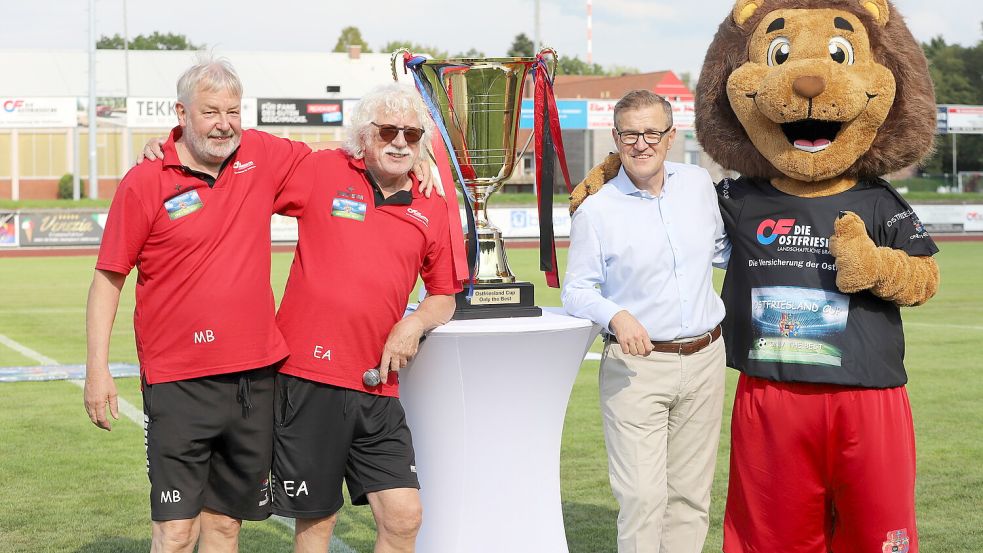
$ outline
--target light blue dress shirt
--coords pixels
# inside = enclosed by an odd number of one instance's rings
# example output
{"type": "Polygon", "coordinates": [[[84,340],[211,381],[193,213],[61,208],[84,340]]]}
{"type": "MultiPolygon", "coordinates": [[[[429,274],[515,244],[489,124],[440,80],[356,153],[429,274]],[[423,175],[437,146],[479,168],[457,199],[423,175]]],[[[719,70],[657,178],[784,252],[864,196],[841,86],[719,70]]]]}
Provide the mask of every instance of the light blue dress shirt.
{"type": "Polygon", "coordinates": [[[693,165],[665,162],[665,183],[658,197],[637,188],[622,169],[616,177],[604,185],[600,191],[586,199],[573,216],[566,274],[561,296],[563,305],[570,314],[591,320],[610,330],[610,321],[620,310],[627,310],[646,328],[652,341],[665,341],[696,336],[712,330],[724,317],[724,305],[712,286],[712,265],[725,269],[732,248],[725,233],[712,180],[707,170],[693,165]]]}

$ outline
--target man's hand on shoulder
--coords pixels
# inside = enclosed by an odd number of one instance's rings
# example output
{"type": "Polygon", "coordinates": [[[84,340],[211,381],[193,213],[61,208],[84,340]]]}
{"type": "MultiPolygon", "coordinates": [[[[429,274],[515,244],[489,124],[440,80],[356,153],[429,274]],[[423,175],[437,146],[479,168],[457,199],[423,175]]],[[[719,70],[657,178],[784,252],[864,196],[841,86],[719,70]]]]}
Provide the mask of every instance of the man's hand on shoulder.
{"type": "Polygon", "coordinates": [[[623,353],[638,356],[647,356],[653,351],[651,339],[645,327],[632,315],[626,310],[617,312],[611,320],[609,325],[616,337],[623,353]]]}
{"type": "Polygon", "coordinates": [[[89,367],[87,370],[83,394],[85,409],[90,419],[97,427],[111,431],[111,422],[106,414],[106,405],[109,404],[109,412],[113,419],[119,420],[117,392],[114,380],[107,367],[89,367]]]}
{"type": "Polygon", "coordinates": [[[436,191],[437,195],[441,197],[445,197],[445,193],[437,172],[435,166],[431,164],[428,155],[424,155],[414,166],[413,172],[420,182],[419,190],[427,198],[431,197],[431,192],[436,191]]]}
{"type": "Polygon", "coordinates": [[[134,164],[140,164],[145,160],[149,161],[162,160],[164,156],[162,149],[163,144],[166,142],[166,138],[160,137],[155,137],[148,140],[141,153],[140,158],[139,156],[134,164]]]}

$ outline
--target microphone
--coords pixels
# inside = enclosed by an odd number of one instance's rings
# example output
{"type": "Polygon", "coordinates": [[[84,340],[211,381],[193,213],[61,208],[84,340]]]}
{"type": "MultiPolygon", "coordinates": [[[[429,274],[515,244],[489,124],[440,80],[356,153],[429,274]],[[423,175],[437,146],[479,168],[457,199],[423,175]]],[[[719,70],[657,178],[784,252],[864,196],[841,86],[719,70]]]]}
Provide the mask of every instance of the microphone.
{"type": "MultiPolygon", "coordinates": [[[[372,368],[365,371],[362,378],[364,385],[368,387],[374,387],[381,384],[381,372],[376,368],[372,368]]],[[[423,334],[418,341],[421,343],[426,339],[427,335],[423,334]]]]}
{"type": "Polygon", "coordinates": [[[369,387],[373,387],[378,386],[381,382],[381,375],[379,369],[373,368],[364,372],[362,379],[364,384],[369,387]]]}

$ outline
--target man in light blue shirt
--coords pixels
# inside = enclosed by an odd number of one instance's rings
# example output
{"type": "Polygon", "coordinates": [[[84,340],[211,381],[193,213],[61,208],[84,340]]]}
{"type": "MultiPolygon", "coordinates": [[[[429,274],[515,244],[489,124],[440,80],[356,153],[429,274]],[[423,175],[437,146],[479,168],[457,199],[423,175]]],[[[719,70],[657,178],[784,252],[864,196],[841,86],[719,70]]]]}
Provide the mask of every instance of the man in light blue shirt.
{"type": "Polygon", "coordinates": [[[600,372],[600,395],[612,490],[620,505],[618,524],[618,553],[699,553],[708,530],[708,510],[722,412],[725,360],[719,325],[724,316],[724,306],[712,286],[712,266],[725,267],[730,253],[711,177],[703,168],[664,161],[676,134],[668,101],[644,89],[627,93],[615,106],[613,136],[622,164],[619,174],[581,204],[573,216],[567,270],[561,301],[568,312],[603,326],[607,332],[600,372]]]}

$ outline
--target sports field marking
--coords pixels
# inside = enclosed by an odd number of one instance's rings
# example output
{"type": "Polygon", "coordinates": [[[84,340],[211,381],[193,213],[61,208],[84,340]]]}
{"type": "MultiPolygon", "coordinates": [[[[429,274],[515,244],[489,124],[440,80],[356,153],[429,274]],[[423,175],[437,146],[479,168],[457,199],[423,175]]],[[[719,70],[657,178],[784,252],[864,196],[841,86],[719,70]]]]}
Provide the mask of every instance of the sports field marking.
{"type": "MultiPolygon", "coordinates": [[[[43,365],[61,365],[57,361],[25,346],[0,333],[0,343],[43,365]]],[[[119,412],[134,423],[146,429],[144,425],[144,415],[142,411],[119,395],[117,399],[119,412]]],[[[335,536],[332,536],[329,553],[358,553],[335,536]]],[[[273,515],[273,520],[290,528],[294,528],[293,520],[273,515]]],[[[84,389],[84,380],[74,379],[69,381],[84,389]]]]}
{"type": "Polygon", "coordinates": [[[13,340],[2,334],[0,334],[0,343],[17,352],[29,358],[34,360],[43,365],[59,365],[58,362],[13,340]]]}
{"type": "MultiPolygon", "coordinates": [[[[119,412],[138,425],[143,426],[144,415],[142,411],[126,400],[122,396],[117,396],[117,403],[119,412]]],[[[84,390],[84,380],[72,379],[71,382],[84,390]]]]}
{"type": "Polygon", "coordinates": [[[54,314],[58,315],[63,314],[70,314],[85,313],[85,307],[41,307],[31,306],[29,307],[23,307],[5,308],[5,312],[13,314],[54,314]]]}
{"type": "Polygon", "coordinates": [[[909,322],[905,322],[903,326],[915,326],[930,327],[949,328],[965,330],[983,331],[983,326],[969,325],[950,324],[928,323],[909,322]]]}
{"type": "MultiPolygon", "coordinates": [[[[15,341],[4,335],[0,334],[0,343],[29,358],[34,360],[43,365],[58,366],[59,362],[25,346],[15,341]]],[[[143,417],[143,413],[138,409],[122,397],[118,397],[118,406],[121,413],[138,425],[142,425],[143,417]]],[[[71,382],[84,389],[84,380],[71,380],[71,382]]]]}

